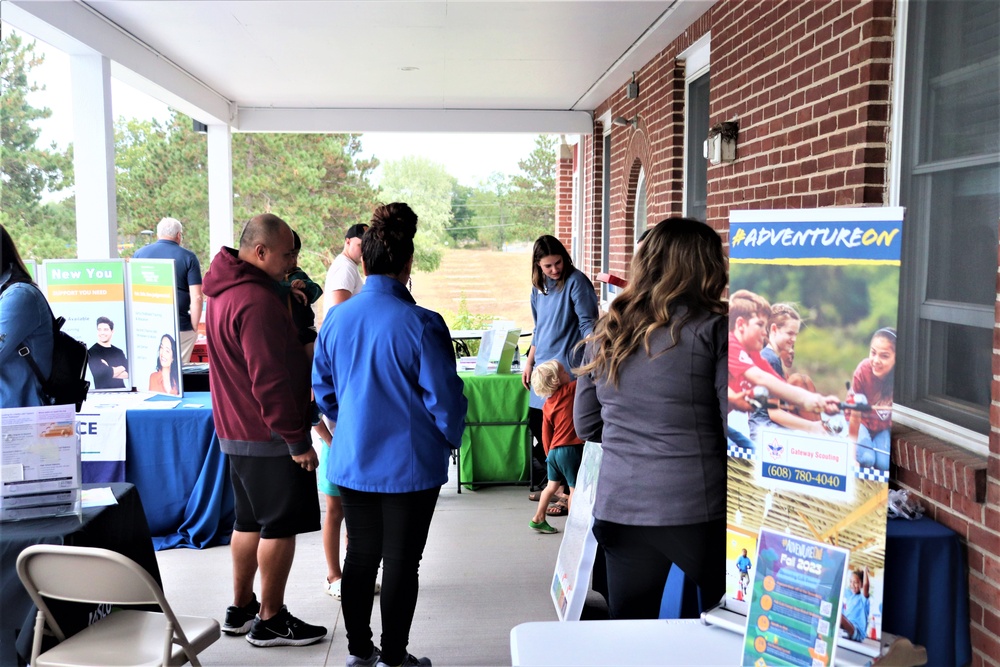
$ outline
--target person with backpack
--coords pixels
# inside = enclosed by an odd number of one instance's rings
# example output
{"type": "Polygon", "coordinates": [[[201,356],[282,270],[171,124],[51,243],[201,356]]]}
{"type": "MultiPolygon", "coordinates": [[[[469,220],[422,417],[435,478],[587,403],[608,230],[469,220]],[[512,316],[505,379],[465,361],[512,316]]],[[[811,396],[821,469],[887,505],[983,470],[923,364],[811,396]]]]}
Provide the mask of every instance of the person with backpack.
{"type": "Polygon", "coordinates": [[[18,352],[23,345],[29,347],[43,375],[47,378],[52,368],[53,321],[46,299],[32,279],[5,227],[0,224],[0,262],[0,323],[0,408],[36,407],[49,404],[41,382],[27,361],[18,352]]]}

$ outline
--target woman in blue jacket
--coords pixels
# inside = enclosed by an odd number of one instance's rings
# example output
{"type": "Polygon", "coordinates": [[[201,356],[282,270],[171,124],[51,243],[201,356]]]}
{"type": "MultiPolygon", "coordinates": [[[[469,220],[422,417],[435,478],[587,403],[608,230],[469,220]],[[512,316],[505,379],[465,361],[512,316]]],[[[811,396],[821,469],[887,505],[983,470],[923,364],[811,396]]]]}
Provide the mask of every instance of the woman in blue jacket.
{"type": "Polygon", "coordinates": [[[340,490],[349,539],[342,578],[342,607],[349,651],[347,665],[430,665],[429,659],[410,656],[407,647],[418,592],[418,568],[441,485],[447,481],[450,453],[460,446],[467,404],[457,372],[450,334],[440,314],[417,306],[406,287],[412,267],[417,217],[405,203],[378,206],[362,242],[362,257],[367,278],[362,292],[328,312],[317,341],[313,370],[313,386],[318,407],[336,426],[325,471],[319,471],[340,490]],[[380,650],[372,643],[371,616],[379,560],[383,563],[381,606],[382,630],[380,650]]]}
{"type": "Polygon", "coordinates": [[[53,340],[52,317],[46,300],[31,278],[6,228],[0,225],[0,285],[0,408],[34,407],[48,404],[40,383],[28,362],[20,356],[18,350],[24,345],[28,347],[42,374],[47,377],[51,370],[53,340]]]}

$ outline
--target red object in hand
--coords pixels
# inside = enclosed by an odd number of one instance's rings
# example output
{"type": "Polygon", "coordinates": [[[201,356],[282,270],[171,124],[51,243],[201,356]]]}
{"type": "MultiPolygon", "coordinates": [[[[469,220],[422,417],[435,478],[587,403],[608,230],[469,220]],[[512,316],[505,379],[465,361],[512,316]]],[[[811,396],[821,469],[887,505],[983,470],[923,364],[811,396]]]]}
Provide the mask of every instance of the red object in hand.
{"type": "Polygon", "coordinates": [[[609,273],[599,273],[596,277],[596,281],[624,288],[629,282],[624,279],[609,273]]]}

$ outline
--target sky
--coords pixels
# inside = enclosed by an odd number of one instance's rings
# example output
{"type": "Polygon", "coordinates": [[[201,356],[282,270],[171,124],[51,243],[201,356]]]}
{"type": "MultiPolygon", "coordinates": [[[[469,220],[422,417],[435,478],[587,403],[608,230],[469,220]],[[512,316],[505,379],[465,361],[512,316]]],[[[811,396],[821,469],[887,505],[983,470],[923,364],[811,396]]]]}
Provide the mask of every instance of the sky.
{"type": "MultiPolygon", "coordinates": [[[[534,148],[535,134],[384,133],[364,133],[362,140],[363,156],[375,155],[382,163],[410,156],[422,156],[440,164],[464,186],[477,186],[494,172],[513,174],[519,172],[518,161],[527,158],[534,148]]],[[[37,108],[48,107],[53,111],[52,117],[35,123],[42,130],[40,141],[45,146],[54,141],[63,149],[73,140],[71,87],[69,58],[66,54],[40,41],[36,41],[35,52],[45,55],[45,63],[31,70],[30,77],[47,88],[29,96],[30,103],[37,108]]],[[[115,117],[166,120],[171,115],[166,105],[112,77],[112,110],[115,117]]],[[[378,169],[371,179],[377,184],[381,175],[378,169]]]]}

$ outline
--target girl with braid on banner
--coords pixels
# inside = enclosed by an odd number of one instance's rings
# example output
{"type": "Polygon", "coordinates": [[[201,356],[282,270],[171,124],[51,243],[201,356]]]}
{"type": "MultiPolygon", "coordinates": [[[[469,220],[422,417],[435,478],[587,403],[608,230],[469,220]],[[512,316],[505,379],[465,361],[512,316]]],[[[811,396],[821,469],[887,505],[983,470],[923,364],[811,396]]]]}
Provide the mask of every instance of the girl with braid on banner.
{"type": "Polygon", "coordinates": [[[852,384],[852,395],[865,394],[872,409],[867,412],[852,411],[849,432],[856,440],[856,459],[860,466],[885,471],[889,470],[891,437],[890,437],[896,343],[896,332],[894,328],[886,327],[876,331],[871,340],[869,356],[860,362],[854,374],[852,384]]]}

